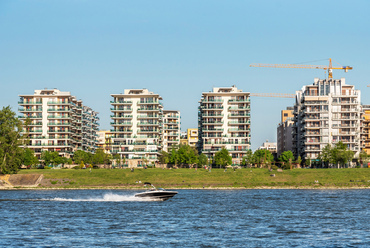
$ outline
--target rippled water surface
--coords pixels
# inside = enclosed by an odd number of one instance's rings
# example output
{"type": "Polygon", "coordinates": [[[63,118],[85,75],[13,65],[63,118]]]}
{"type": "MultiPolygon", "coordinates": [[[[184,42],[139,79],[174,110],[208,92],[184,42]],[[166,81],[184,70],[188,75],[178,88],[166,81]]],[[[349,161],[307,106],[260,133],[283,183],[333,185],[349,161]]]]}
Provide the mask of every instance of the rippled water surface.
{"type": "Polygon", "coordinates": [[[0,247],[178,247],[370,247],[370,190],[179,190],[179,194],[166,202],[140,201],[133,196],[137,191],[115,190],[34,190],[19,191],[0,191],[0,247]]]}

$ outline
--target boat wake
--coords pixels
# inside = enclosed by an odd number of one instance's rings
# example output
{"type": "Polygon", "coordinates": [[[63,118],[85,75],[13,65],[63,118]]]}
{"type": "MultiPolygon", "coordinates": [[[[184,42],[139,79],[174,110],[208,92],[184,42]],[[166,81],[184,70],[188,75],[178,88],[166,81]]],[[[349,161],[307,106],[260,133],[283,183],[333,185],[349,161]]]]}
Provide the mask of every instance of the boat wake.
{"type": "Polygon", "coordinates": [[[51,199],[47,199],[50,201],[72,202],[126,202],[139,201],[137,202],[144,201],[154,201],[151,199],[145,199],[136,197],[133,195],[122,195],[110,193],[108,193],[100,197],[84,198],[62,198],[58,197],[51,199]]]}

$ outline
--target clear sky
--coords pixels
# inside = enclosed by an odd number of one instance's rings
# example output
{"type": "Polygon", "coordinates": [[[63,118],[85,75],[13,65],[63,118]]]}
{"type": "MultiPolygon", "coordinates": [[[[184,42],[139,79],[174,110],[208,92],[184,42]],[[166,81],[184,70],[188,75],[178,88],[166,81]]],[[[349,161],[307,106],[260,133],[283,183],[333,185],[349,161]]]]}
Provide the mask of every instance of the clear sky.
{"type": "MultiPolygon", "coordinates": [[[[19,94],[33,94],[35,89],[52,88],[69,91],[100,114],[100,129],[110,129],[110,93],[121,93],[128,88],[146,88],[162,95],[165,109],[181,110],[183,130],[197,127],[197,108],[202,92],[210,91],[213,87],[234,85],[246,92],[259,93],[294,93],[304,85],[313,83],[315,77],[325,78],[324,70],[256,68],[248,67],[252,63],[301,63],[327,65],[330,57],[342,65],[354,66],[351,72],[333,71],[334,78],[346,77],[346,81],[362,91],[362,103],[369,104],[370,88],[365,87],[370,83],[370,27],[370,1],[313,0],[307,1],[288,0],[274,1],[233,1],[203,0],[171,1],[147,0],[123,1],[65,0],[61,1],[43,0],[22,1],[14,0],[0,0],[0,107],[10,105],[15,112],[18,108],[19,94]]],[[[257,149],[265,140],[276,141],[276,127],[280,120],[280,111],[294,104],[294,99],[252,97],[251,102],[252,128],[252,149],[257,149]]]]}

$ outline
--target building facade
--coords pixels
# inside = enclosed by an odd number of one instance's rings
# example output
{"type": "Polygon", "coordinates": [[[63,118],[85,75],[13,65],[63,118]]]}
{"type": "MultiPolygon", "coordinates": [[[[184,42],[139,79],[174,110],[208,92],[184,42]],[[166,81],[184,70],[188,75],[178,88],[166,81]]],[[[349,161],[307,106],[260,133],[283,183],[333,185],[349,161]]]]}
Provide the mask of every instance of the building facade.
{"type": "Polygon", "coordinates": [[[305,159],[316,159],[324,147],[329,144],[334,145],[340,141],[347,145],[349,149],[355,152],[355,158],[359,155],[361,143],[360,137],[361,115],[361,98],[359,90],[355,90],[354,86],[346,84],[344,77],[339,80],[329,79],[322,80],[315,78],[314,83],[303,87],[302,90],[296,92],[296,100],[294,108],[293,151],[296,157],[299,155],[305,159]]]}
{"type": "Polygon", "coordinates": [[[362,123],[361,128],[362,126],[361,139],[362,144],[361,146],[362,150],[366,152],[368,154],[370,154],[370,105],[362,105],[362,116],[361,121],[362,119],[362,123]]]}
{"type": "Polygon", "coordinates": [[[81,150],[94,153],[97,146],[98,117],[96,112],[90,108],[83,105],[82,101],[77,99],[68,92],[63,92],[56,89],[46,89],[42,90],[35,90],[33,95],[19,95],[20,99],[18,103],[19,107],[18,111],[22,114],[19,118],[24,122],[29,119],[30,123],[23,132],[29,137],[29,144],[26,146],[34,151],[36,156],[40,158],[42,151],[48,151],[52,152],[57,151],[61,156],[69,158],[77,150],[81,150]]]}
{"type": "Polygon", "coordinates": [[[111,144],[112,132],[111,134],[110,130],[102,130],[97,132],[98,137],[98,141],[97,146],[98,148],[103,150],[106,153],[110,154],[111,152],[111,144]]]}
{"type": "Polygon", "coordinates": [[[196,128],[191,128],[187,129],[187,143],[189,146],[196,147],[198,142],[198,129],[196,128]]]}
{"type": "Polygon", "coordinates": [[[293,115],[294,107],[287,107],[287,109],[281,111],[281,123],[278,124],[277,131],[277,157],[279,157],[283,151],[292,151],[293,147],[292,136],[293,127],[294,123],[293,121],[294,113],[293,115]]]}
{"type": "Polygon", "coordinates": [[[180,144],[180,111],[163,110],[163,114],[162,123],[163,128],[161,131],[161,137],[163,141],[163,150],[167,152],[171,150],[173,148],[178,148],[180,144]]]}
{"type": "Polygon", "coordinates": [[[112,94],[113,100],[111,103],[112,107],[111,109],[112,113],[111,118],[112,120],[111,125],[113,129],[111,130],[112,136],[112,154],[117,154],[126,159],[134,159],[156,161],[160,147],[161,137],[160,133],[161,118],[163,111],[161,102],[162,98],[157,94],[150,92],[146,89],[126,89],[123,94],[112,94]]]}
{"type": "Polygon", "coordinates": [[[234,86],[230,87],[223,87],[215,88],[210,92],[203,93],[199,103],[198,120],[198,128],[199,132],[198,149],[209,158],[214,157],[217,151],[221,150],[223,147],[227,149],[231,155],[234,164],[240,164],[247,151],[250,150],[250,93],[238,89],[234,86]]]}

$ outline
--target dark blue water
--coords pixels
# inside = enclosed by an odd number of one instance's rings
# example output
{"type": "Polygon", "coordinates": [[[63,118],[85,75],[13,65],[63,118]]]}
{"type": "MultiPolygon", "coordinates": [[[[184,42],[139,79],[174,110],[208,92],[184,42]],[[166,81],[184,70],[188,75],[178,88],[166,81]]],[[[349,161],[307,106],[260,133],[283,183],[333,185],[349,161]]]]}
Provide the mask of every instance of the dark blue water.
{"type": "Polygon", "coordinates": [[[370,190],[181,190],[174,198],[164,202],[137,201],[133,191],[117,190],[58,190],[42,191],[32,190],[22,191],[0,191],[0,247],[208,247],[370,247],[370,190]]]}

